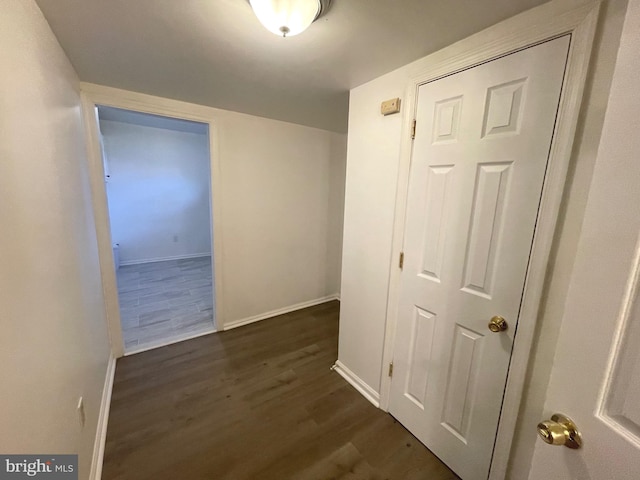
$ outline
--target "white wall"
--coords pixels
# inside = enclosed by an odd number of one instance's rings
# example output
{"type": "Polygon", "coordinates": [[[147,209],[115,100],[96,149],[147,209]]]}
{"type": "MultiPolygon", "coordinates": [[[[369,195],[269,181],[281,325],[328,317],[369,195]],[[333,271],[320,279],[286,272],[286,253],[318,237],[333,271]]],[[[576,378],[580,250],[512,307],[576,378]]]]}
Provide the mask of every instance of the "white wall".
{"type": "Polygon", "coordinates": [[[326,291],[330,294],[340,294],[341,288],[341,275],[343,232],[345,187],[347,140],[347,135],[332,135],[331,140],[331,146],[329,180],[329,195],[327,239],[327,287],[326,291]]]}
{"type": "Polygon", "coordinates": [[[339,173],[344,170],[346,136],[318,129],[236,113],[216,111],[219,146],[218,150],[222,190],[222,231],[224,252],[222,285],[225,323],[238,321],[339,293],[339,250],[342,199],[339,173]]]}
{"type": "Polygon", "coordinates": [[[0,6],[0,30],[2,34],[0,90],[0,223],[2,230],[0,237],[0,318],[2,334],[0,340],[0,383],[2,390],[0,414],[0,453],[80,453],[80,478],[88,478],[98,414],[109,354],[96,240],[92,213],[80,106],[78,78],[33,0],[4,0],[0,6]],[[81,430],[76,412],[76,404],[81,394],[85,400],[86,426],[81,430]]]}
{"type": "Polygon", "coordinates": [[[390,262],[399,154],[402,115],[381,116],[380,111],[380,102],[389,98],[402,97],[409,77],[409,67],[403,67],[351,91],[347,156],[343,243],[341,303],[339,346],[339,360],[373,390],[379,393],[386,314],[390,262]]]}
{"type": "Polygon", "coordinates": [[[103,137],[105,155],[110,176],[106,184],[113,243],[118,243],[121,264],[125,264],[211,254],[209,141],[207,135],[106,120],[101,120],[100,127],[103,137]]]}
{"type": "MultiPolygon", "coordinates": [[[[404,95],[409,79],[425,62],[419,60],[352,90],[350,99],[342,278],[342,295],[339,348],[339,361],[375,392],[379,394],[391,258],[391,247],[402,116],[381,117],[379,110],[381,100],[404,95]]],[[[626,0],[605,1],[595,45],[595,54],[588,79],[567,186],[567,190],[549,266],[547,286],[521,413],[521,424],[529,427],[518,431],[514,443],[511,474],[514,479],[527,468],[535,438],[535,426],[541,417],[551,361],[553,354],[583,216],[585,203],[598,145],[625,8],[626,0]]],[[[562,0],[555,3],[562,8],[587,3],[579,0],[562,0]]]]}

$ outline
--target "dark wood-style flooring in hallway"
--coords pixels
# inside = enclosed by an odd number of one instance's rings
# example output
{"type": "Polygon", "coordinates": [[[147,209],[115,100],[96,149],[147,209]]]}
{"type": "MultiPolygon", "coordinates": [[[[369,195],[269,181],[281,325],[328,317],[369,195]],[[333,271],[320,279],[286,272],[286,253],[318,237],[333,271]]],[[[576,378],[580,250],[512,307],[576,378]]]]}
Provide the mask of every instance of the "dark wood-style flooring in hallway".
{"type": "Polygon", "coordinates": [[[330,302],[229,331],[209,335],[118,360],[111,407],[102,480],[327,480],[331,479],[394,480],[437,480],[457,478],[453,473],[389,415],[373,406],[330,368],[337,357],[338,302],[330,302]]]}

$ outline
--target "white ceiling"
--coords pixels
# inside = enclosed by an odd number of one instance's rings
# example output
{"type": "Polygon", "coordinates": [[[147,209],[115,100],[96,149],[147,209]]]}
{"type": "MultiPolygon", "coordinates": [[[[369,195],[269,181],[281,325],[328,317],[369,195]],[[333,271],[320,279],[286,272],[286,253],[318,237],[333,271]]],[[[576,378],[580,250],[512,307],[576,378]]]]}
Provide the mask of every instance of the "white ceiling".
{"type": "Polygon", "coordinates": [[[500,21],[544,2],[544,0],[334,0],[330,11],[299,36],[281,38],[269,32],[258,22],[246,0],[36,0],[80,77],[84,81],[342,132],[347,130],[348,90],[457,41],[500,21]]]}

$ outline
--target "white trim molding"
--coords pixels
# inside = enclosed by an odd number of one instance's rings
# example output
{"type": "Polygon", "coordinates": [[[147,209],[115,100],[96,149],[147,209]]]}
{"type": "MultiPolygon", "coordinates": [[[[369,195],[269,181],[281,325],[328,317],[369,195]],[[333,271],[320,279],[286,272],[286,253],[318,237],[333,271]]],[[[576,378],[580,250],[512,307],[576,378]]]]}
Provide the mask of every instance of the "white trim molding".
{"type": "MultiPolygon", "coordinates": [[[[511,443],[516,426],[547,268],[567,175],[600,7],[600,1],[587,2],[577,7],[564,0],[554,0],[504,21],[412,64],[412,77],[406,89],[393,235],[385,336],[382,364],[387,366],[393,358],[400,284],[400,270],[396,268],[395,261],[402,250],[412,145],[409,130],[416,111],[418,89],[421,85],[563,35],[572,35],[556,124],[551,147],[525,287],[494,450],[489,480],[504,479],[511,451],[511,443]]],[[[380,407],[388,411],[391,383],[391,378],[381,374],[380,407]]]]}
{"type": "Polygon", "coordinates": [[[112,355],[110,355],[107,366],[99,415],[94,444],[92,461],[89,480],[99,480],[101,479],[107,432],[108,423],[116,366],[116,358],[112,355]]]}
{"type": "Polygon", "coordinates": [[[380,408],[380,397],[379,393],[365,382],[352,371],[338,360],[332,368],[334,370],[376,407],[380,408]]]}
{"type": "Polygon", "coordinates": [[[256,322],[302,309],[339,299],[338,295],[333,295],[327,296],[281,308],[260,314],[229,322],[225,324],[223,330],[227,331],[236,328],[256,322]]]}

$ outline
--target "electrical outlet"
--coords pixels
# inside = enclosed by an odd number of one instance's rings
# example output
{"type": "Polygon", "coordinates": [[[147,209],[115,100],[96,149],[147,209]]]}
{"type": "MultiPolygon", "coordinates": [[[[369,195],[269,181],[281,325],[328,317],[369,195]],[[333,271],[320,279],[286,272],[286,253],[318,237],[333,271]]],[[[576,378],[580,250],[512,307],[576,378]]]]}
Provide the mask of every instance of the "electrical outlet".
{"type": "Polygon", "coordinates": [[[78,401],[77,408],[78,415],[81,428],[82,427],[84,427],[86,419],[85,411],[84,406],[83,397],[81,396],[78,401]]]}

